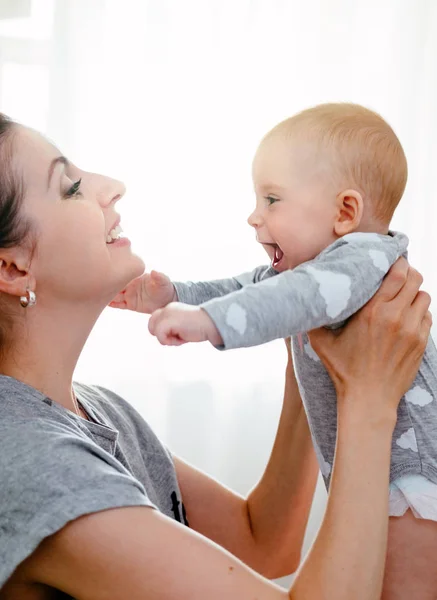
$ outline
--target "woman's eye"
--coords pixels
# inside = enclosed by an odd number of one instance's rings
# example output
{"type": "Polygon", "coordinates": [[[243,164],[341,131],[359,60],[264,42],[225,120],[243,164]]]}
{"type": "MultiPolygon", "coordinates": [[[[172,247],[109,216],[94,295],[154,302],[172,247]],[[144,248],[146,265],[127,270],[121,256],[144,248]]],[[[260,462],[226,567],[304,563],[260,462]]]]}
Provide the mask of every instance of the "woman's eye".
{"type": "Polygon", "coordinates": [[[268,202],[269,205],[271,205],[278,201],[280,199],[271,196],[267,196],[266,198],[268,202]]]}
{"type": "Polygon", "coordinates": [[[81,194],[80,190],[81,180],[80,178],[79,180],[74,183],[73,184],[66,192],[65,195],[66,198],[70,198],[81,194]]]}

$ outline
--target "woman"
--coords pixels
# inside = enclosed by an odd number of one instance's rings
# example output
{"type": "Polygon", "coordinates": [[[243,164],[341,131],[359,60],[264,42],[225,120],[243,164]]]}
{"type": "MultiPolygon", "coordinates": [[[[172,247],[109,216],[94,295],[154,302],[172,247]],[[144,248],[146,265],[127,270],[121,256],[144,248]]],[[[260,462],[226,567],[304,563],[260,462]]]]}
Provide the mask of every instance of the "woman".
{"type": "Polygon", "coordinates": [[[398,402],[416,374],[430,329],[429,295],[418,291],[422,278],[403,261],[396,264],[377,295],[340,335],[314,331],[311,341],[330,372],[338,392],[339,414],[338,445],[326,515],[321,530],[289,593],[262,577],[277,578],[296,569],[318,469],[289,354],[283,410],[274,447],[265,473],[247,499],[243,499],[176,458],[171,458],[138,414],[122,399],[105,389],[72,383],[73,371],[84,344],[99,314],[121,288],[145,269],[142,261],[132,253],[127,239],[117,239],[118,217],[114,207],[125,191],[122,183],[84,171],[69,163],[52,144],[33,131],[17,125],[0,116],[0,290],[1,294],[0,423],[0,599],[27,600],[72,597],[82,600],[131,599],[296,599],[374,600],[380,597],[387,532],[387,503],[390,446],[398,402]]]}

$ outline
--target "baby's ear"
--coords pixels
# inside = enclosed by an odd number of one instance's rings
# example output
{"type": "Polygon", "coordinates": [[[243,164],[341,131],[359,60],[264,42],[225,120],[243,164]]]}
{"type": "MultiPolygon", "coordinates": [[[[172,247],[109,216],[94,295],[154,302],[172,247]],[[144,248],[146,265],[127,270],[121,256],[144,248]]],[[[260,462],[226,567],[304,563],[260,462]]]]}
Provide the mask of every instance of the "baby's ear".
{"type": "Polygon", "coordinates": [[[336,199],[336,214],[334,226],[335,233],[340,237],[353,232],[356,231],[360,224],[362,218],[364,206],[361,194],[357,191],[352,189],[348,189],[339,194],[336,199]]]}

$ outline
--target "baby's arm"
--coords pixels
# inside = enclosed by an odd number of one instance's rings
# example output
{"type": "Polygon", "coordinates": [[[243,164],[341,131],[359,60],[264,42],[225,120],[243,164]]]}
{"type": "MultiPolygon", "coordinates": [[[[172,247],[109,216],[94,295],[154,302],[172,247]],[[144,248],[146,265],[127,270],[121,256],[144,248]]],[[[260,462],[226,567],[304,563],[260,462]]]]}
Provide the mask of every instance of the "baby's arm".
{"type": "Polygon", "coordinates": [[[245,286],[276,274],[273,269],[265,266],[257,268],[253,271],[233,278],[206,282],[190,282],[184,283],[176,282],[172,284],[176,300],[168,304],[163,308],[155,310],[149,321],[149,330],[163,345],[179,345],[189,342],[197,342],[208,341],[216,347],[222,346],[223,341],[218,330],[206,312],[197,306],[203,302],[216,298],[220,298],[240,290],[245,286]]]}
{"type": "Polygon", "coordinates": [[[178,301],[183,303],[197,306],[216,298],[220,298],[229,294],[240,290],[247,285],[256,283],[265,278],[277,274],[274,270],[266,266],[260,266],[252,271],[232,278],[208,281],[204,282],[173,282],[178,301]]]}
{"type": "Polygon", "coordinates": [[[215,325],[223,341],[223,349],[254,346],[276,339],[308,331],[321,326],[338,326],[363,306],[374,295],[392,264],[406,251],[408,239],[399,233],[394,237],[386,235],[354,233],[340,239],[315,259],[264,281],[246,286],[240,290],[222,298],[210,300],[201,305],[215,325]]]}
{"type": "MultiPolygon", "coordinates": [[[[310,330],[322,326],[339,326],[366,303],[375,293],[392,264],[405,252],[408,242],[407,238],[399,233],[396,237],[374,234],[354,233],[340,239],[314,259],[295,268],[254,284],[249,284],[225,295],[206,301],[198,309],[181,304],[171,304],[166,308],[155,313],[149,323],[149,329],[163,343],[177,343],[208,341],[217,346],[227,349],[257,345],[279,338],[310,330]]],[[[197,291],[203,286],[212,284],[196,284],[197,291]]]]}
{"type": "Polygon", "coordinates": [[[125,309],[150,314],[172,302],[180,301],[186,304],[198,305],[211,299],[222,296],[240,289],[245,285],[256,282],[265,277],[277,273],[272,269],[266,266],[260,267],[249,273],[245,273],[234,278],[198,283],[190,282],[184,283],[171,281],[166,274],[155,271],[146,273],[130,282],[108,305],[114,308],[125,309]]]}

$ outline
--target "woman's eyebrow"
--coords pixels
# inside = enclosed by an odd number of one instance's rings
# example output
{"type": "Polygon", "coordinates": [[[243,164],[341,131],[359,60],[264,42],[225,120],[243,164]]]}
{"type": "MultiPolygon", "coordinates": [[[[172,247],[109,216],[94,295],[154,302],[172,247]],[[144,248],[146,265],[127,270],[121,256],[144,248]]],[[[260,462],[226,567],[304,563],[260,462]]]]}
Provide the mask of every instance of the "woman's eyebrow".
{"type": "Polygon", "coordinates": [[[48,170],[48,174],[47,189],[49,189],[50,185],[51,178],[53,174],[55,168],[58,163],[64,164],[65,166],[69,166],[70,163],[66,157],[61,155],[52,160],[48,170]]]}

